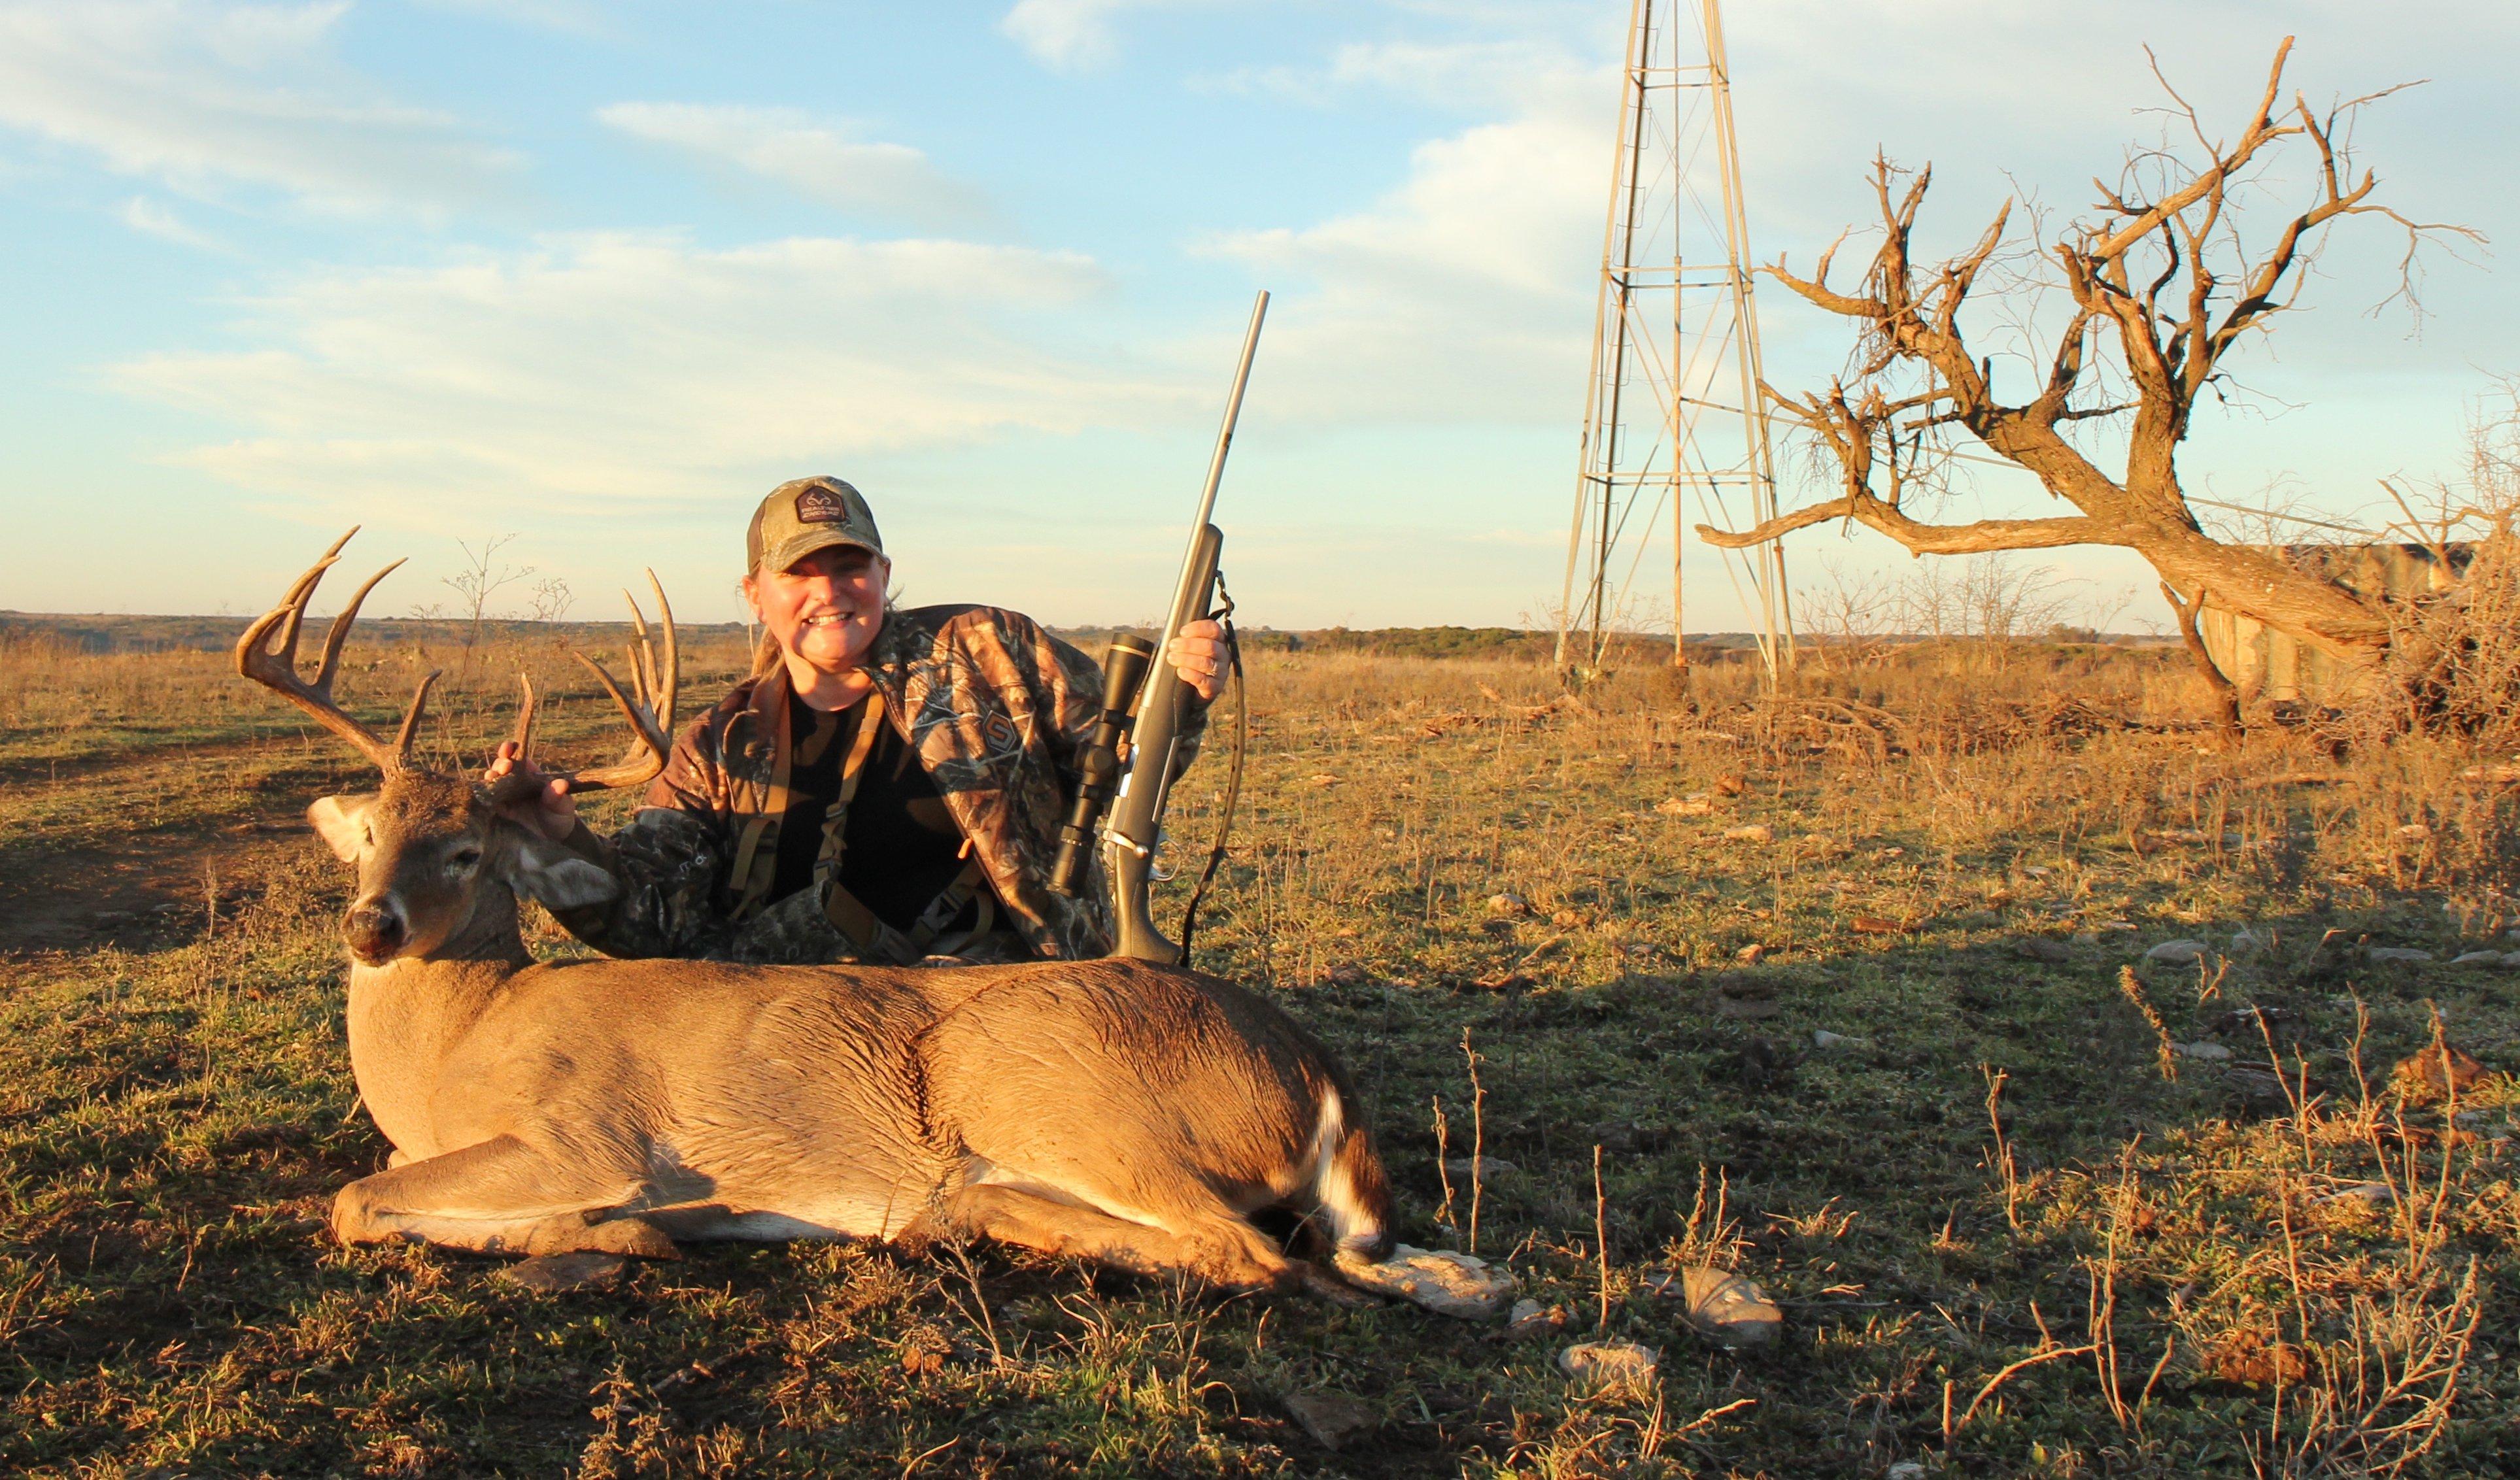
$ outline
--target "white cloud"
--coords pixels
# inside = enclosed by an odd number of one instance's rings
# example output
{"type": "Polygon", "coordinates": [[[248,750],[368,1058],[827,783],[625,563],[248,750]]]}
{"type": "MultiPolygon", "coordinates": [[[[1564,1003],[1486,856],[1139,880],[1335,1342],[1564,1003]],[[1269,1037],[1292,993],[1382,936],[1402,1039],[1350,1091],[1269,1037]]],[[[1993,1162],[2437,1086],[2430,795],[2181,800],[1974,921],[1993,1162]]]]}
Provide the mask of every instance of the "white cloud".
{"type": "Polygon", "coordinates": [[[1177,393],[1123,367],[1041,347],[1084,338],[1073,327],[1042,327],[1104,292],[1102,273],[1081,255],[933,241],[788,240],[717,251],[660,238],[588,236],[430,269],[342,271],[311,277],[250,303],[241,351],[154,354],[113,368],[120,388],[224,419],[244,434],[184,458],[225,480],[310,507],[400,508],[407,516],[468,529],[485,511],[534,511],[538,517],[662,508],[897,449],[965,444],[1023,430],[1062,433],[1180,412],[1177,393]]]}
{"type": "Polygon", "coordinates": [[[1203,0],[1019,0],[1001,20],[999,28],[1042,64],[1059,69],[1079,69],[1108,62],[1117,53],[1112,21],[1128,12],[1172,8],[1203,0]]]}
{"type": "Polygon", "coordinates": [[[364,210],[388,204],[433,211],[494,196],[516,157],[472,139],[444,114],[377,101],[375,84],[344,71],[331,57],[347,0],[317,4],[219,5],[198,0],[81,0],[76,4],[0,3],[0,127],[15,128],[95,155],[116,173],[157,179],[186,195],[216,197],[241,186],[277,190],[319,208],[364,210]]]}
{"type": "Polygon", "coordinates": [[[921,150],[895,143],[862,141],[850,137],[845,124],[819,122],[796,111],[741,106],[631,102],[599,109],[597,117],[608,126],[641,140],[680,149],[791,186],[832,205],[904,218],[927,227],[968,226],[988,219],[988,206],[976,191],[940,173],[921,150]]]}
{"type": "Polygon", "coordinates": [[[144,197],[133,197],[124,202],[117,213],[120,219],[134,230],[183,246],[224,253],[230,249],[221,242],[193,228],[166,206],[144,197]]]}
{"type": "Polygon", "coordinates": [[[1001,21],[999,28],[1039,61],[1056,67],[1073,67],[1107,59],[1113,49],[1107,22],[1113,14],[1138,6],[1148,0],[1019,0],[1001,21]]]}
{"type": "Polygon", "coordinates": [[[1553,41],[1535,38],[1438,41],[1393,40],[1343,43],[1325,64],[1303,67],[1278,66],[1239,68],[1209,81],[1207,85],[1233,92],[1276,97],[1311,106],[1330,106],[1359,87],[1373,87],[1441,107],[1486,109],[1564,87],[1572,74],[1591,78],[1592,70],[1553,41]]]}
{"type": "Polygon", "coordinates": [[[609,20],[602,0],[422,0],[430,8],[470,14],[518,26],[583,36],[602,36],[610,32],[609,20]]]}
{"type": "Polygon", "coordinates": [[[1569,422],[1578,408],[1607,167],[1612,73],[1525,46],[1526,67],[1516,72],[1487,44],[1359,47],[1342,48],[1323,76],[1338,84],[1440,88],[1488,99],[1506,116],[1417,147],[1406,179],[1370,208],[1306,227],[1226,233],[1198,245],[1205,253],[1240,259],[1283,292],[1270,331],[1271,405],[1290,415],[1335,419],[1569,422]]]}

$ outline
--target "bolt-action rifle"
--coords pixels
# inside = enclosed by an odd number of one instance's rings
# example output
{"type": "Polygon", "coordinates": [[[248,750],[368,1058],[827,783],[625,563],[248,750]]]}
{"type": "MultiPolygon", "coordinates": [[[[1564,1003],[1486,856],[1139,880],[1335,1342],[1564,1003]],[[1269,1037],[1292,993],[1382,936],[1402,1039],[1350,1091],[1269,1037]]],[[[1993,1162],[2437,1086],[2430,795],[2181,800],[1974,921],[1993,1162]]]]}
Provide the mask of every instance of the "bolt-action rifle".
{"type": "Polygon", "coordinates": [[[1187,948],[1164,936],[1150,918],[1150,889],[1165,805],[1175,774],[1181,729],[1195,695],[1162,655],[1184,627],[1214,615],[1223,532],[1210,520],[1270,295],[1263,291],[1255,301],[1176,590],[1163,628],[1152,644],[1131,636],[1117,637],[1105,656],[1101,717],[1080,767],[1082,784],[1064,827],[1051,878],[1051,888],[1073,897],[1084,887],[1089,863],[1099,843],[1111,888],[1117,954],[1173,965],[1183,963],[1187,948]],[[1096,826],[1107,806],[1108,820],[1096,826]]]}

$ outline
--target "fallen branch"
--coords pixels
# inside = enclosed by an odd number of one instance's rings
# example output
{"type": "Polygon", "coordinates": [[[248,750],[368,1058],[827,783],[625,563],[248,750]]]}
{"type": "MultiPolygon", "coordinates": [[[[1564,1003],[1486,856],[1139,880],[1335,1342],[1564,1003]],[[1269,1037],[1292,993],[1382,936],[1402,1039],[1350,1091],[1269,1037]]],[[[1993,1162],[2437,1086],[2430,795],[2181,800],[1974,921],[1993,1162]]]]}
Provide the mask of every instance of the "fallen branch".
{"type": "Polygon", "coordinates": [[[2073,1347],[2053,1347],[2019,1360],[1999,1370],[1979,1391],[1956,1424],[1946,1421],[1945,1437],[1948,1441],[1970,1422],[1981,1406],[2002,1384],[2020,1371],[2050,1361],[2094,1353],[2098,1348],[2094,1342],[2073,1347]]]}

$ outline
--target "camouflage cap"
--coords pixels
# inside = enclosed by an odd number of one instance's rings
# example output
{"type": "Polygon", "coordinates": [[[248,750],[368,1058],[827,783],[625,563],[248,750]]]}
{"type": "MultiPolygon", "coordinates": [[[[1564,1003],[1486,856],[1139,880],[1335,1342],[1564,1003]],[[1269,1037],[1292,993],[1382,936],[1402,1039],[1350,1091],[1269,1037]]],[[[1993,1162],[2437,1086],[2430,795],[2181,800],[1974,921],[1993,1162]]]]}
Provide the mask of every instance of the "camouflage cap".
{"type": "Polygon", "coordinates": [[[782,571],[817,550],[837,546],[861,548],[878,557],[884,556],[880,536],[865,497],[848,482],[825,474],[784,482],[762,501],[748,524],[746,539],[746,571],[757,571],[765,565],[782,571]]]}

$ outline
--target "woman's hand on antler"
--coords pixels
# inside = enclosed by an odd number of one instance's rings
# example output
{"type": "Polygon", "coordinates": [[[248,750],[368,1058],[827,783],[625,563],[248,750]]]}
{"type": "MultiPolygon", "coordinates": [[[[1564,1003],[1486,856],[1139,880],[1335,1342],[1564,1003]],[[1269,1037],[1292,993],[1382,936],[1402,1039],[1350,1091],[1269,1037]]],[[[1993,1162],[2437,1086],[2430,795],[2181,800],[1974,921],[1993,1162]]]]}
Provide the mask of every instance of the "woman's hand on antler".
{"type": "Polygon", "coordinates": [[[483,774],[484,783],[496,788],[505,778],[516,777],[507,788],[515,799],[503,801],[500,814],[555,841],[565,839],[577,826],[576,802],[563,779],[547,775],[522,753],[518,740],[502,741],[496,756],[483,774]]]}

